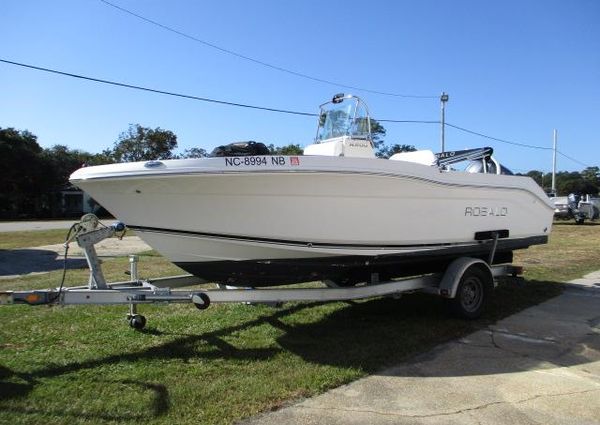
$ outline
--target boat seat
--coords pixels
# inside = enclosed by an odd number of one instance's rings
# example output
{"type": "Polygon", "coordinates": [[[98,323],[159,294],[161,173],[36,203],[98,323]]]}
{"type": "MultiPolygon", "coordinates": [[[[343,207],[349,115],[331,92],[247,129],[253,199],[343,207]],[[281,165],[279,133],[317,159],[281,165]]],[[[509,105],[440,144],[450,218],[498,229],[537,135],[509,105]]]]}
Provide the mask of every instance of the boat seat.
{"type": "Polygon", "coordinates": [[[398,161],[402,161],[416,163],[431,166],[436,165],[437,161],[435,154],[430,150],[416,150],[418,151],[406,152],[402,152],[393,155],[388,159],[398,161]]]}

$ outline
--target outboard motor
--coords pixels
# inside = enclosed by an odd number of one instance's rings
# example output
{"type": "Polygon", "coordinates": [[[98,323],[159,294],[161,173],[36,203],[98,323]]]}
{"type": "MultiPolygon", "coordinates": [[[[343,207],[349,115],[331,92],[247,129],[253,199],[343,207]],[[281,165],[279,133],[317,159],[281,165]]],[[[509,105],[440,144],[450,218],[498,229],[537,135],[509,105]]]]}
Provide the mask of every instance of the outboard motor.
{"type": "Polygon", "coordinates": [[[469,162],[464,172],[471,173],[483,173],[494,174],[513,175],[512,171],[499,163],[493,156],[493,149],[490,147],[484,147],[480,148],[454,151],[446,151],[435,154],[437,161],[437,165],[444,170],[450,170],[450,165],[465,161],[469,162]]]}
{"type": "Polygon", "coordinates": [[[567,204],[569,209],[569,213],[575,220],[576,224],[583,224],[586,216],[584,212],[579,209],[579,205],[582,197],[578,194],[572,193],[567,196],[567,204]]]}

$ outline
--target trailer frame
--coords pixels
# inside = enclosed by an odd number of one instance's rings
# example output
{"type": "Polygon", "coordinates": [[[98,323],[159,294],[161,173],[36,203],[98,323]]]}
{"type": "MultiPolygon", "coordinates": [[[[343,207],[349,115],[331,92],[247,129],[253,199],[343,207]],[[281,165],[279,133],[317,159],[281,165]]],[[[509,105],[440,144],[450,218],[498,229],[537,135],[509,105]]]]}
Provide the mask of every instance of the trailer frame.
{"type": "Polygon", "coordinates": [[[201,310],[208,308],[212,303],[265,303],[276,305],[286,302],[335,301],[344,301],[385,296],[398,297],[405,293],[419,291],[445,298],[453,311],[459,316],[470,319],[479,317],[487,304],[496,285],[495,277],[509,275],[516,276],[522,273],[522,268],[508,264],[491,266],[500,232],[491,232],[493,242],[488,262],[477,258],[461,257],[453,261],[445,272],[380,282],[378,273],[372,273],[370,281],[360,286],[338,287],[332,282],[324,282],[326,286],[317,288],[273,287],[259,289],[251,288],[234,288],[218,285],[218,289],[207,289],[203,288],[183,290],[174,289],[207,283],[202,279],[189,274],[151,279],[138,279],[138,255],[130,255],[130,281],[106,282],[94,245],[124,230],[123,223],[115,223],[110,226],[98,228],[98,221],[84,216],[73,237],[84,250],[90,271],[88,285],[41,290],[11,291],[0,291],[0,304],[59,305],[129,305],[127,317],[130,326],[136,329],[143,329],[147,319],[136,310],[139,304],[172,303],[191,303],[201,310]]]}

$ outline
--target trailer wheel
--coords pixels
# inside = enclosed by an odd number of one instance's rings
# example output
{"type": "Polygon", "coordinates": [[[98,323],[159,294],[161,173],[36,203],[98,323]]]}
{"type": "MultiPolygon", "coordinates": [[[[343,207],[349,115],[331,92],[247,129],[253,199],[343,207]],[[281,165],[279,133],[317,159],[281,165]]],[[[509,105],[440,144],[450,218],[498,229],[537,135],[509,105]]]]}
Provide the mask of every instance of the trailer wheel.
{"type": "Polygon", "coordinates": [[[201,303],[194,302],[195,307],[199,309],[199,310],[203,310],[207,309],[210,305],[210,299],[207,294],[201,292],[196,295],[201,299],[201,303]]]}
{"type": "Polygon", "coordinates": [[[477,265],[473,265],[465,270],[460,279],[455,298],[445,300],[451,312],[458,317],[469,319],[476,319],[480,316],[489,302],[493,289],[493,278],[489,272],[482,267],[477,265]]]}
{"type": "Polygon", "coordinates": [[[129,326],[135,329],[140,330],[144,328],[146,324],[146,319],[143,315],[138,314],[132,315],[129,319],[129,326]]]}

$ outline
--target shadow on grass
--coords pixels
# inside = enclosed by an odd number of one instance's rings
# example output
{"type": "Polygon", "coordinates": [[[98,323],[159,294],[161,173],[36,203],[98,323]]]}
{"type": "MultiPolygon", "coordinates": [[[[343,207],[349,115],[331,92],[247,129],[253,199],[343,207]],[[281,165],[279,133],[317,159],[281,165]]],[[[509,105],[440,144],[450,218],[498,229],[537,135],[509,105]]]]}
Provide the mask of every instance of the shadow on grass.
{"type": "MultiPolygon", "coordinates": [[[[207,359],[247,360],[258,361],[267,360],[281,351],[280,349],[240,349],[224,341],[222,337],[263,324],[274,317],[287,315],[315,305],[316,303],[310,304],[299,304],[247,322],[200,335],[187,335],[170,342],[136,352],[124,354],[120,354],[58,366],[53,366],[28,373],[22,373],[0,366],[0,401],[11,399],[24,398],[44,379],[53,378],[68,374],[96,368],[107,365],[114,365],[145,360],[181,359],[185,362],[198,358],[207,359]],[[198,351],[198,344],[203,342],[213,346],[213,350],[198,351]]],[[[25,414],[39,414],[80,417],[88,419],[121,420],[133,420],[148,419],[149,415],[137,416],[126,413],[122,415],[114,413],[68,413],[34,408],[30,406],[17,409],[3,406],[2,410],[25,414]]],[[[162,416],[168,412],[169,402],[169,396],[168,389],[164,386],[146,382],[135,382],[138,386],[154,391],[152,403],[144,410],[152,412],[152,417],[162,416]]],[[[162,331],[144,330],[143,333],[157,336],[166,335],[162,331]]]]}
{"type": "MultiPolygon", "coordinates": [[[[562,290],[561,285],[553,282],[524,282],[519,279],[505,279],[497,289],[489,310],[484,317],[476,321],[467,321],[451,318],[445,312],[442,299],[421,294],[406,296],[401,299],[382,298],[350,303],[327,314],[316,313],[323,318],[315,322],[305,323],[295,317],[313,309],[325,308],[322,303],[304,303],[277,310],[264,307],[266,313],[255,319],[200,335],[186,335],[169,342],[136,352],[115,355],[57,366],[53,366],[27,373],[18,373],[5,368],[0,370],[0,399],[23,398],[33,389],[39,380],[114,364],[144,360],[179,359],[185,361],[201,359],[218,359],[266,362],[282,351],[288,351],[313,364],[359,369],[367,373],[377,373],[387,367],[399,364],[411,356],[423,353],[441,343],[468,335],[520,310],[539,303],[559,294],[562,290]],[[276,340],[280,347],[252,349],[238,348],[222,338],[265,324],[284,331],[276,340]],[[211,349],[199,349],[199,344],[208,345],[211,349]]],[[[169,409],[169,395],[166,387],[152,383],[136,382],[138,386],[153,392],[154,396],[148,409],[153,417],[164,415],[169,409]]],[[[166,333],[151,330],[145,332],[158,337],[166,333]]],[[[512,372],[510,363],[505,369],[494,373],[512,372]]],[[[131,419],[126,415],[118,418],[113,415],[109,419],[131,419]]],[[[586,358],[573,358],[573,362],[585,362],[586,358]]]]}
{"type": "MultiPolygon", "coordinates": [[[[120,387],[126,387],[131,391],[149,391],[152,396],[151,408],[144,414],[110,412],[110,411],[95,412],[83,411],[70,411],[63,409],[42,408],[29,405],[19,408],[3,406],[2,411],[6,412],[30,415],[39,415],[61,417],[69,417],[76,421],[81,419],[95,421],[99,420],[110,421],[121,421],[125,420],[134,421],[146,421],[151,418],[160,417],[168,412],[170,405],[169,395],[166,386],[160,384],[143,382],[131,380],[113,381],[95,381],[105,386],[112,385],[116,385],[120,387]],[[137,387],[137,390],[130,387],[137,387]]],[[[0,382],[0,394],[4,394],[8,391],[22,390],[26,389],[23,396],[33,389],[35,382],[28,384],[21,384],[0,382]]],[[[6,368],[0,368],[0,373],[6,372],[6,368]]]]}
{"type": "MultiPolygon", "coordinates": [[[[51,250],[33,249],[20,249],[0,250],[0,277],[23,275],[31,273],[35,273],[48,272],[58,270],[62,270],[64,266],[64,257],[51,250]]],[[[85,259],[81,259],[67,258],[66,264],[68,269],[79,269],[88,267],[85,259]]]]}
{"type": "MultiPolygon", "coordinates": [[[[351,307],[340,309],[318,322],[307,325],[288,326],[275,316],[268,320],[271,325],[285,331],[278,341],[281,346],[310,362],[335,366],[359,368],[370,374],[378,373],[384,368],[394,366],[417,354],[421,354],[442,343],[464,337],[475,331],[483,329],[508,316],[558,295],[562,292],[562,285],[555,282],[524,281],[520,279],[508,278],[502,280],[487,311],[482,318],[475,321],[468,321],[452,317],[448,313],[443,299],[422,294],[414,294],[398,300],[386,298],[357,303],[351,307]]],[[[506,373],[520,370],[518,365],[505,364],[505,370],[490,369],[490,373],[506,373]]],[[[572,361],[588,362],[585,356],[572,361]]],[[[478,370],[476,374],[485,374],[484,370],[478,370]]]]}

